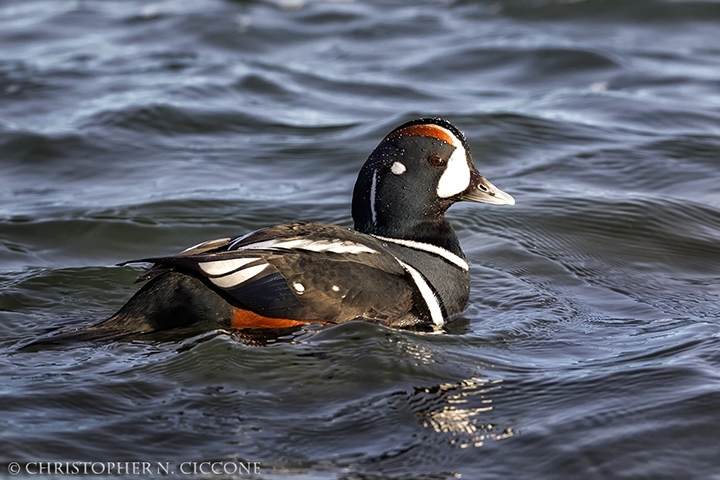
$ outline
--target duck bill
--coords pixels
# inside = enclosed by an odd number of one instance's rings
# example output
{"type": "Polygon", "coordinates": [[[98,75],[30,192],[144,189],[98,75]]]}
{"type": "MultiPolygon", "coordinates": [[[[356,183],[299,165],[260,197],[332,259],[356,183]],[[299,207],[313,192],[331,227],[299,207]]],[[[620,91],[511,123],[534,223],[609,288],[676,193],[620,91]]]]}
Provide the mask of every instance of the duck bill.
{"type": "Polygon", "coordinates": [[[459,195],[460,200],[498,205],[515,205],[515,199],[509,194],[496,187],[486,179],[478,171],[472,171],[470,185],[464,192],[459,195]]]}

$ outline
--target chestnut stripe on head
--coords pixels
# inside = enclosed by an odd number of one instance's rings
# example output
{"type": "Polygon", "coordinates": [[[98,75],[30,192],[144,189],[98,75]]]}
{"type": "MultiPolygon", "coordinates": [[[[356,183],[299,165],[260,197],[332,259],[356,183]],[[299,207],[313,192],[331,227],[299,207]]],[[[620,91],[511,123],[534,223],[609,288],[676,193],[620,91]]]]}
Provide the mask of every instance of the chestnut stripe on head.
{"type": "Polygon", "coordinates": [[[454,136],[446,128],[431,124],[420,124],[416,125],[412,125],[390,133],[385,139],[386,140],[402,136],[424,136],[438,139],[451,145],[455,145],[454,141],[454,136]]]}
{"type": "Polygon", "coordinates": [[[454,151],[450,157],[446,168],[441,177],[436,189],[437,195],[441,198],[447,198],[455,196],[467,189],[469,186],[471,175],[471,171],[468,163],[467,152],[463,143],[462,139],[457,136],[450,130],[441,126],[430,123],[422,123],[402,128],[389,134],[384,140],[405,136],[421,136],[433,138],[439,140],[455,147],[454,151]]]}

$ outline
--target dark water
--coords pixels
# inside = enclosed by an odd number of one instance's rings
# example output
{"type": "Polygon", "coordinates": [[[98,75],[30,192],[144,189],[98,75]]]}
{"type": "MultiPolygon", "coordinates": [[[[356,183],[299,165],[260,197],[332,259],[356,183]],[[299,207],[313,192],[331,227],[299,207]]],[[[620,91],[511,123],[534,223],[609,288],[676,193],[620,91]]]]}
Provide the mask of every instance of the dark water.
{"type": "Polygon", "coordinates": [[[0,2],[0,477],[7,476],[12,461],[153,462],[166,462],[174,472],[182,462],[225,461],[261,462],[261,478],[341,479],[530,478],[536,479],[720,478],[720,3],[709,1],[311,1],[44,1],[0,2]],[[325,329],[309,328],[261,347],[223,332],[102,345],[18,352],[19,347],[55,329],[88,324],[114,313],[132,293],[139,268],[113,266],[126,259],[173,253],[206,239],[234,235],[281,222],[303,219],[351,226],[349,208],[352,185],[363,160],[387,131],[404,121],[427,114],[447,117],[466,132],[480,171],[518,200],[513,208],[460,204],[449,212],[472,266],[471,307],[444,335],[420,334],[355,323],[325,329]]]}

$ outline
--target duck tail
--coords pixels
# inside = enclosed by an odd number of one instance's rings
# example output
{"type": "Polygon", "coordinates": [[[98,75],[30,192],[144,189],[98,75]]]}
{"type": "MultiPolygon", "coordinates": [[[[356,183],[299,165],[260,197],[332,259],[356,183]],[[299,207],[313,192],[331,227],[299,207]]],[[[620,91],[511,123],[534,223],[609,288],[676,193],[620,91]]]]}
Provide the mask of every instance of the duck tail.
{"type": "Polygon", "coordinates": [[[203,321],[208,322],[215,328],[225,328],[229,326],[233,307],[200,278],[194,275],[175,271],[170,271],[149,280],[119,311],[109,318],[97,324],[70,330],[66,330],[32,341],[20,350],[41,346],[54,346],[82,342],[106,342],[149,333],[189,326],[203,321]]]}

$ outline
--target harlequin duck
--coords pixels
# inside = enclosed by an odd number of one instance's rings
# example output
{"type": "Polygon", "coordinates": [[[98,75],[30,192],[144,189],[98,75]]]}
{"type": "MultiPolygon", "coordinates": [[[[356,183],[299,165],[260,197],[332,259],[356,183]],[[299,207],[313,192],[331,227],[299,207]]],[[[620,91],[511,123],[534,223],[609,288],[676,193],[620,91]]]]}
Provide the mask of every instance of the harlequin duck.
{"type": "Polygon", "coordinates": [[[439,326],[465,309],[469,298],[469,267],[454,231],[444,214],[457,200],[513,206],[514,198],[491,184],[475,169],[464,134],[445,119],[421,118],[396,127],[380,143],[362,167],[353,191],[352,210],[354,230],[338,226],[310,223],[294,223],[265,228],[242,236],[205,241],[176,255],[138,260],[155,264],[137,279],[148,282],[113,316],[99,324],[65,334],[85,334],[102,338],[149,332],[204,322],[216,328],[269,329],[292,327],[311,323],[334,324],[356,320],[376,322],[394,327],[439,326]]]}

